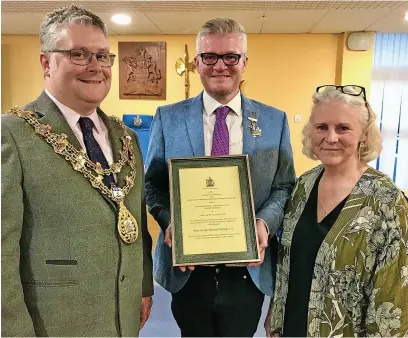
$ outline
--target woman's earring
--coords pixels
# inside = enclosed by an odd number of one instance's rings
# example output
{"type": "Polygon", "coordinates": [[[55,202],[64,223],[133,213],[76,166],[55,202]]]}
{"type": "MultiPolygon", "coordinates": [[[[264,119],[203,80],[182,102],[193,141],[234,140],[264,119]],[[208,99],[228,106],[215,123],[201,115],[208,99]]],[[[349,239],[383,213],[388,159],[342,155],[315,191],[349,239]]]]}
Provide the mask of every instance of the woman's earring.
{"type": "Polygon", "coordinates": [[[358,152],[358,162],[362,161],[361,160],[361,154],[364,148],[365,148],[365,144],[363,141],[359,143],[358,152]]]}

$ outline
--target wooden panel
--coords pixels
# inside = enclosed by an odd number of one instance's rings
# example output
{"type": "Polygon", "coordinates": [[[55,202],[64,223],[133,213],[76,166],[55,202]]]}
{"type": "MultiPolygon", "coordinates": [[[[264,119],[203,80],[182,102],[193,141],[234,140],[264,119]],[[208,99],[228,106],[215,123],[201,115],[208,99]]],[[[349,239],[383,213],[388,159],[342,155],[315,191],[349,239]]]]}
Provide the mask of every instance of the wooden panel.
{"type": "Polygon", "coordinates": [[[119,56],[119,95],[120,99],[166,100],[166,42],[118,42],[119,56]]]}

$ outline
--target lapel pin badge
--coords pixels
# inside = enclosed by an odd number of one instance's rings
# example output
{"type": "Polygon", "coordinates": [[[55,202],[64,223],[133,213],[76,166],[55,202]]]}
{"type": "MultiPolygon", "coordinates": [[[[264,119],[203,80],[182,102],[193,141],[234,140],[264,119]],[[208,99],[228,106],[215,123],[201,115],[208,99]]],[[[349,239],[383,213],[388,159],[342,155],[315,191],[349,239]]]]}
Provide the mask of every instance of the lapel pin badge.
{"type": "MultiPolygon", "coordinates": [[[[258,120],[257,118],[253,117],[248,117],[249,122],[249,128],[252,136],[255,137],[261,136],[262,132],[262,131],[257,124],[258,120]]],[[[256,113],[254,112],[251,113],[253,114],[251,115],[256,116],[256,113]]]]}

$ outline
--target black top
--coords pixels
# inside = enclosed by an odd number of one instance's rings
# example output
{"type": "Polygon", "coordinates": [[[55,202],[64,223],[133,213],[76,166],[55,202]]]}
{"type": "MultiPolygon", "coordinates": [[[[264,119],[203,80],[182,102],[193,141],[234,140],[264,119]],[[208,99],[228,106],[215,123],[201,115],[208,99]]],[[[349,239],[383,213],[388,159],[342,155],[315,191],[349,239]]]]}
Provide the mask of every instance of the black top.
{"type": "Polygon", "coordinates": [[[284,321],[283,336],[294,337],[303,337],[307,336],[307,329],[308,307],[311,286],[317,253],[325,237],[337,219],[346,201],[347,197],[341,202],[318,224],[317,217],[318,187],[323,171],[316,181],[310,195],[303,212],[294,231],[291,247],[290,256],[290,267],[288,291],[284,321]]]}

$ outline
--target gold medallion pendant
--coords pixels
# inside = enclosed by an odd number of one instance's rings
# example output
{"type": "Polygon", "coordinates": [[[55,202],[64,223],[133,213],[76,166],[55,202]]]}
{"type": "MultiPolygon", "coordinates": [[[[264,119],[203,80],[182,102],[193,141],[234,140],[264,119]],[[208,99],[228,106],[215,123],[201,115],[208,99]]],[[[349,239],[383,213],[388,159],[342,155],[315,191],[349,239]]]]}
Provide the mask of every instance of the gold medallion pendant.
{"type": "Polygon", "coordinates": [[[138,237],[138,229],[137,222],[125,206],[122,200],[118,204],[119,211],[118,214],[118,222],[117,226],[118,232],[122,240],[126,243],[130,244],[136,241],[138,237]]]}
{"type": "Polygon", "coordinates": [[[118,221],[117,226],[118,232],[121,238],[125,243],[130,244],[136,241],[138,237],[138,228],[137,221],[129,211],[124,204],[124,199],[125,195],[122,189],[119,187],[112,185],[111,190],[112,197],[118,206],[118,221]]]}

